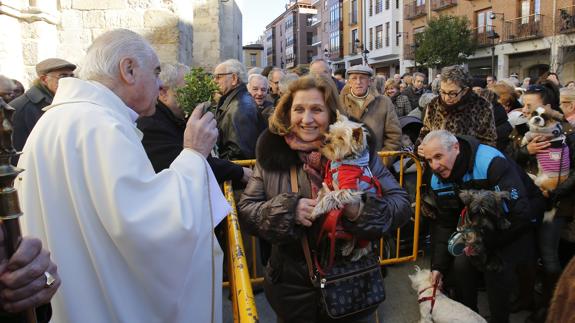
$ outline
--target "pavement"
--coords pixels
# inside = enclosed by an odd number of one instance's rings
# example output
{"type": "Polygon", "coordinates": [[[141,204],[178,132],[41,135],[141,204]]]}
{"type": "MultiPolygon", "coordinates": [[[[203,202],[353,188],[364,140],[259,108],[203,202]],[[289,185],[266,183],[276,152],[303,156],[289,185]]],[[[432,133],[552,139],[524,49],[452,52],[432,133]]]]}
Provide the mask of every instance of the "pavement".
{"type": "MultiPolygon", "coordinates": [[[[411,287],[408,275],[413,273],[415,264],[425,269],[429,267],[429,257],[419,257],[417,262],[406,263],[388,266],[388,274],[385,279],[387,299],[378,308],[377,322],[396,323],[407,323],[418,322],[420,318],[416,292],[411,287]]],[[[276,317],[266,300],[263,292],[255,295],[257,309],[260,323],[271,323],[276,322],[276,317]]],[[[233,323],[233,319],[231,303],[228,299],[228,291],[224,290],[224,300],[223,309],[224,323],[233,323]]],[[[480,292],[479,297],[479,311],[482,316],[488,317],[489,313],[487,306],[485,292],[480,292]]],[[[510,319],[510,323],[523,323],[529,314],[526,310],[511,315],[510,319]]]]}

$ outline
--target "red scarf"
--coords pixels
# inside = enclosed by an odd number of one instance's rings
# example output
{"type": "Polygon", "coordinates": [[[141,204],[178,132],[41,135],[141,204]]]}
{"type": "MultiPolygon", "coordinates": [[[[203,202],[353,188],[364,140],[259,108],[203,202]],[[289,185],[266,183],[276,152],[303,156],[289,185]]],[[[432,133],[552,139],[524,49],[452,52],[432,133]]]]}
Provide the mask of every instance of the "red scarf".
{"type": "Polygon", "coordinates": [[[323,178],[323,173],[325,161],[318,150],[321,146],[321,139],[313,141],[304,141],[292,133],[284,136],[286,142],[291,149],[297,152],[300,159],[304,164],[303,168],[311,182],[312,194],[312,198],[317,198],[317,193],[322,186],[323,178]]]}

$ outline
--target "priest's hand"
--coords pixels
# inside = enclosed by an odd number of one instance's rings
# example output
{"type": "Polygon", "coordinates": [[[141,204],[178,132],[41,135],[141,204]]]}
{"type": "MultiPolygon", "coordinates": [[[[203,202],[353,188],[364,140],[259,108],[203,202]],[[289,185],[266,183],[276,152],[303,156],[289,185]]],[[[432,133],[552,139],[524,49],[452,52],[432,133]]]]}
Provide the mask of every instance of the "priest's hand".
{"type": "Polygon", "coordinates": [[[0,230],[0,305],[3,311],[16,313],[48,303],[59,287],[61,283],[56,266],[50,259],[50,253],[42,247],[41,241],[37,239],[28,237],[24,237],[21,241],[14,255],[8,260],[5,254],[4,237],[3,230],[0,230]]]}
{"type": "Polygon", "coordinates": [[[218,135],[218,131],[216,125],[216,121],[213,114],[210,111],[203,114],[205,110],[203,106],[208,103],[202,103],[195,108],[188,120],[184,134],[183,143],[184,148],[192,149],[199,152],[205,157],[209,155],[216,142],[218,135]]]}

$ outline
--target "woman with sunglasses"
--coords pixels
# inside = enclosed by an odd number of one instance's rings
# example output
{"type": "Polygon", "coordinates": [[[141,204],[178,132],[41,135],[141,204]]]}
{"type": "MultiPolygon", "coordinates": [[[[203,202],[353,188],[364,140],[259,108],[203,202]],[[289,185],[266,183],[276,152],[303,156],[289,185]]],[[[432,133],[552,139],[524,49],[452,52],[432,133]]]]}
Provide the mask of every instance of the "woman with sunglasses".
{"type": "MultiPolygon", "coordinates": [[[[423,126],[416,144],[419,145],[424,137],[430,132],[434,130],[446,130],[456,135],[469,135],[477,138],[482,143],[496,147],[496,131],[494,117],[490,103],[476,94],[471,89],[472,79],[466,70],[462,67],[458,65],[454,65],[443,68],[440,77],[440,83],[439,96],[430,102],[423,120],[423,126]]],[[[423,156],[422,147],[418,147],[418,155],[423,156]]]]}

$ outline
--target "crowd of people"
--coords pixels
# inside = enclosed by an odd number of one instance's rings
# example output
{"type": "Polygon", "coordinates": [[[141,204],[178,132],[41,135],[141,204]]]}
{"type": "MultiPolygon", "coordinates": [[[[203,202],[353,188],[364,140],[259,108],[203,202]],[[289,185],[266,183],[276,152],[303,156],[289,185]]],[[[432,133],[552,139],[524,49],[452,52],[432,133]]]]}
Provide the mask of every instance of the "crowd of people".
{"type": "MultiPolygon", "coordinates": [[[[454,298],[477,312],[477,290],[484,283],[492,322],[508,322],[511,311],[532,310],[529,322],[545,322],[546,317],[574,316],[575,304],[564,301],[572,295],[564,282],[575,278],[559,278],[573,254],[575,199],[575,82],[562,86],[556,73],[545,73],[537,81],[527,78],[520,82],[515,74],[499,81],[493,76],[474,79],[463,66],[447,66],[430,82],[423,73],[380,75],[364,64],[333,72],[327,60],[317,59],[306,66],[287,71],[272,66],[248,70],[234,58],[220,63],[211,71],[218,90],[217,101],[201,103],[187,116],[177,97],[190,67],[161,61],[147,41],[132,31],[120,29],[104,33],[94,41],[78,65],[55,57],[36,64],[37,78],[26,92],[19,82],[0,75],[0,94],[4,109],[14,109],[12,144],[21,154],[11,159],[23,171],[15,181],[23,211],[22,224],[25,234],[14,256],[8,258],[0,247],[0,319],[34,307],[41,322],[74,322],[221,322],[222,248],[214,232],[230,208],[217,185],[229,180],[242,192],[237,206],[242,229],[260,238],[265,265],[264,286],[266,297],[281,322],[372,322],[375,308],[360,311],[344,319],[332,319],[322,306],[322,297],[308,275],[306,253],[319,254],[316,244],[302,244],[304,236],[314,242],[323,220],[312,216],[324,179],[327,160],[320,152],[326,134],[341,114],[369,128],[370,171],[384,194],[364,192],[360,202],[344,206],[341,227],[359,239],[375,241],[405,224],[413,214],[409,194],[397,184],[391,165],[384,165],[374,152],[403,150],[416,153],[425,165],[422,211],[430,224],[432,280],[454,298]],[[485,245],[504,261],[499,270],[479,268],[467,254],[454,255],[449,252],[452,234],[456,233],[463,204],[458,195],[463,188],[510,192],[502,207],[510,226],[484,233],[485,245]],[[557,125],[550,136],[530,134],[530,118],[545,113],[556,116],[557,125]],[[532,178],[552,167],[540,158],[559,159],[558,180],[551,189],[541,189],[532,178]],[[406,118],[420,119],[421,128],[414,138],[406,137],[401,125],[406,118]],[[241,167],[231,161],[256,158],[255,168],[241,167]]],[[[0,243],[6,239],[0,229],[0,243]]]]}

